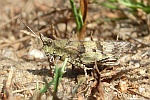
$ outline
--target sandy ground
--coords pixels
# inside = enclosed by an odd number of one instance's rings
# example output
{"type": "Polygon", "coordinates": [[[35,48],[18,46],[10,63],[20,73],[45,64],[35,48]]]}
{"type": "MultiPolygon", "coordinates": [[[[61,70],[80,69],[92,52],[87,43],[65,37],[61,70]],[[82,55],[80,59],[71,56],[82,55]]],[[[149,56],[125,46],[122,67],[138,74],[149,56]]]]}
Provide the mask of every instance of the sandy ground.
{"type": "MultiPolygon", "coordinates": [[[[88,5],[87,28],[87,34],[85,38],[89,39],[91,35],[91,32],[93,32],[93,38],[99,41],[108,40],[116,40],[118,35],[120,41],[126,41],[132,43],[132,51],[127,54],[123,54],[119,60],[120,64],[101,70],[101,77],[100,82],[98,86],[95,85],[95,79],[86,80],[79,88],[76,87],[80,84],[76,81],[79,81],[77,77],[85,74],[79,69],[77,69],[72,72],[70,64],[67,64],[66,71],[63,77],[60,82],[56,96],[53,95],[53,87],[52,85],[45,95],[44,93],[40,98],[36,88],[37,86],[41,89],[45,82],[45,78],[49,83],[53,77],[52,71],[50,69],[49,63],[42,49],[42,41],[36,37],[32,36],[32,33],[26,27],[18,18],[21,18],[38,36],[38,32],[42,33],[44,36],[51,37],[52,34],[50,25],[54,25],[56,30],[55,34],[57,38],[63,39],[73,37],[71,32],[75,27],[75,25],[69,3],[69,0],[50,0],[12,0],[0,0],[0,92],[0,99],[3,100],[51,100],[53,96],[63,100],[150,100],[150,39],[149,28],[150,30],[148,19],[143,19],[137,18],[137,22],[130,19],[119,20],[115,20],[109,21],[108,18],[112,18],[113,11],[111,11],[97,4],[91,3],[88,5]],[[77,88],[77,92],[74,93],[72,92],[77,88]]],[[[60,61],[58,65],[62,66],[63,62],[60,61]]]]}

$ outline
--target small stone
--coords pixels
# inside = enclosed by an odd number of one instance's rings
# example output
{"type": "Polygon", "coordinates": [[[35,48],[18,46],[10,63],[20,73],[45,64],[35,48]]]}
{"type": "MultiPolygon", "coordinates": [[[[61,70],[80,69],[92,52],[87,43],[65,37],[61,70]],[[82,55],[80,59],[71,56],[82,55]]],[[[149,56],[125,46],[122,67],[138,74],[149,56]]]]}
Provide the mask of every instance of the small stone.
{"type": "Polygon", "coordinates": [[[35,49],[34,49],[30,51],[29,54],[29,55],[35,57],[33,58],[42,59],[45,57],[43,52],[39,50],[35,49]]]}
{"type": "Polygon", "coordinates": [[[66,25],[63,23],[61,23],[57,25],[59,30],[59,31],[64,32],[66,29],[66,25]]]}
{"type": "Polygon", "coordinates": [[[145,88],[141,87],[139,87],[138,90],[140,93],[145,91],[145,88]]]}

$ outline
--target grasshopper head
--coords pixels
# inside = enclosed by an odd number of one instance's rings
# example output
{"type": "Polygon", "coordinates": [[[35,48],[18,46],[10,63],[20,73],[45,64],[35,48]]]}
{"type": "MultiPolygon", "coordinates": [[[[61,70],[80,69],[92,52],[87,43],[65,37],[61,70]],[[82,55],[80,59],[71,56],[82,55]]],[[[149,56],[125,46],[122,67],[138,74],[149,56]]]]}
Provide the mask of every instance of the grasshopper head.
{"type": "Polygon", "coordinates": [[[40,36],[41,41],[42,39],[43,45],[43,49],[46,55],[46,56],[50,56],[54,54],[53,41],[51,38],[44,37],[41,33],[40,36]]]}

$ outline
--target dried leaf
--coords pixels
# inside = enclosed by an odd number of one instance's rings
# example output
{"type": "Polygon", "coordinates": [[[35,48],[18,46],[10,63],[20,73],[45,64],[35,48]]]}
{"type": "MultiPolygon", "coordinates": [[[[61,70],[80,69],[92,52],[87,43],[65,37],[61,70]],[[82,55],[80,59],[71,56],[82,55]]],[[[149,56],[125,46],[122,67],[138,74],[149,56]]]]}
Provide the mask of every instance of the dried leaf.
{"type": "Polygon", "coordinates": [[[87,15],[87,12],[88,8],[87,10],[88,4],[87,0],[80,0],[80,7],[81,13],[83,17],[83,21],[84,25],[83,25],[81,30],[78,35],[78,39],[80,40],[84,40],[83,39],[86,34],[86,26],[87,22],[86,19],[87,15]]]}

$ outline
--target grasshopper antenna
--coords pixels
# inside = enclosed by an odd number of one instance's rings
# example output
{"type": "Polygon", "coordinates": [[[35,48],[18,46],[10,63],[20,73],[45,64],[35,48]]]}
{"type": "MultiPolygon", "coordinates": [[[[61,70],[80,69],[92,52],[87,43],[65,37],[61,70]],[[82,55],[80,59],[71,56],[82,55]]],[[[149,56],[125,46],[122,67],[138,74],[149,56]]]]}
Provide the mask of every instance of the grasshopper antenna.
{"type": "Polygon", "coordinates": [[[21,22],[32,32],[35,36],[39,38],[39,36],[27,25],[21,20],[22,19],[18,17],[21,22]]]}

